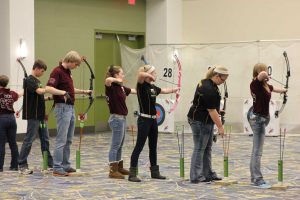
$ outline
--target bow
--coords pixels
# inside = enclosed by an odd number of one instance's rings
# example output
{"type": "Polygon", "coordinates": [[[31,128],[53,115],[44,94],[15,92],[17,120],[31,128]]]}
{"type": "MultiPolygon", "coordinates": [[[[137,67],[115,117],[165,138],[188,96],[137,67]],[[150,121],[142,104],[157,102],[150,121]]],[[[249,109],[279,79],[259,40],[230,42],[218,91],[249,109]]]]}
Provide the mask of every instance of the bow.
{"type": "Polygon", "coordinates": [[[228,97],[228,93],[226,81],[224,83],[224,92],[223,103],[223,107],[221,112],[220,112],[222,124],[226,123],[225,122],[225,117],[226,103],[228,97]]]}
{"type": "MultiPolygon", "coordinates": [[[[85,111],[81,114],[79,114],[79,117],[81,121],[84,121],[86,119],[86,115],[90,109],[94,101],[94,98],[92,92],[88,94],[89,96],[89,104],[85,111]]],[[[82,59],[85,63],[89,69],[90,73],[90,83],[89,90],[93,91],[93,82],[95,78],[94,72],[93,71],[90,65],[86,59],[86,58],[83,57],[82,59]]]]}
{"type": "MultiPolygon", "coordinates": [[[[23,89],[25,89],[25,82],[28,77],[27,71],[26,70],[22,62],[22,60],[26,57],[20,57],[16,59],[18,60],[17,61],[21,66],[24,73],[23,84],[23,89]]],[[[16,116],[17,118],[20,117],[20,113],[23,109],[23,104],[22,107],[17,111],[16,112],[16,116]]]]}
{"type": "Polygon", "coordinates": [[[182,67],[179,59],[177,55],[175,54],[174,53],[174,57],[176,61],[178,68],[178,78],[177,87],[179,88],[177,92],[176,93],[176,97],[175,101],[170,110],[169,113],[173,112],[177,106],[180,98],[180,91],[181,85],[182,71],[182,67]]]}
{"type": "MultiPolygon", "coordinates": [[[[175,54],[174,53],[174,57],[178,67],[178,79],[177,86],[179,89],[176,93],[176,98],[174,103],[168,112],[169,113],[173,112],[177,106],[180,98],[180,92],[181,82],[182,72],[182,68],[181,63],[177,55],[175,54]]],[[[141,56],[141,60],[145,63],[143,64],[149,65],[149,61],[148,63],[144,56],[144,55],[141,56]]],[[[176,84],[169,81],[162,79],[159,80],[170,83],[175,85],[176,84]]]]}
{"type": "MultiPolygon", "coordinates": [[[[285,52],[284,50],[283,55],[285,59],[287,70],[286,78],[286,82],[284,86],[285,89],[288,89],[289,85],[290,70],[290,66],[288,57],[286,51],[285,52]]],[[[283,99],[283,103],[280,109],[276,110],[275,113],[275,118],[278,118],[279,115],[283,110],[287,102],[287,92],[284,92],[283,99]]]]}
{"type": "Polygon", "coordinates": [[[87,119],[87,114],[91,107],[94,101],[94,98],[92,93],[93,89],[93,81],[95,78],[94,72],[93,71],[91,67],[87,61],[85,57],[82,58],[82,59],[85,63],[89,69],[90,73],[90,83],[89,90],[91,90],[92,91],[88,94],[89,96],[89,104],[87,108],[83,113],[78,115],[78,117],[80,120],[80,133],[79,150],[79,154],[80,152],[81,146],[83,134],[84,121],[87,119]]]}

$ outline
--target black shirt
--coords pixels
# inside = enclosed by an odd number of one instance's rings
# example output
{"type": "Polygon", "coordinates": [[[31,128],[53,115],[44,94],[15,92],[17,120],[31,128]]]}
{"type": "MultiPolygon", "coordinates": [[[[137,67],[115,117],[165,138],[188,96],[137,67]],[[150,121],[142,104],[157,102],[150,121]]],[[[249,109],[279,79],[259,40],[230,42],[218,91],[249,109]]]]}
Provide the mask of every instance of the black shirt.
{"type": "Polygon", "coordinates": [[[41,88],[41,84],[40,80],[35,77],[31,75],[25,80],[24,90],[23,107],[23,113],[22,118],[26,120],[27,119],[43,120],[45,116],[45,103],[44,96],[45,95],[36,93],[36,89],[41,88]]]}
{"type": "Polygon", "coordinates": [[[268,84],[267,83],[267,87],[269,87],[270,91],[269,93],[264,87],[264,81],[259,81],[256,77],[256,79],[252,81],[250,85],[251,95],[253,99],[253,112],[262,116],[267,117],[269,116],[269,104],[271,97],[271,93],[273,90],[273,86],[268,84]]]}
{"type": "Polygon", "coordinates": [[[214,123],[211,118],[207,109],[215,109],[219,112],[221,96],[217,85],[213,83],[214,82],[210,79],[204,79],[198,84],[194,95],[193,103],[189,111],[187,116],[191,119],[196,121],[200,121],[207,124],[212,124],[214,123]]]}
{"type": "Polygon", "coordinates": [[[143,83],[137,83],[137,94],[140,110],[140,112],[145,114],[152,115],[156,115],[156,107],[155,109],[156,98],[160,93],[161,92],[161,88],[158,87],[153,84],[152,84],[145,82],[143,83]]]}

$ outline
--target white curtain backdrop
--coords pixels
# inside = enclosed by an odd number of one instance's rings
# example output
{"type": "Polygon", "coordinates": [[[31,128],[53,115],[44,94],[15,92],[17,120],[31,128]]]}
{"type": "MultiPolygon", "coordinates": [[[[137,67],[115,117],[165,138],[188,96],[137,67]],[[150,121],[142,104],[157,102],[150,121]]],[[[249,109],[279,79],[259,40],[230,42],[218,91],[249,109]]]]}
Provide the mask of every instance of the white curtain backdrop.
{"type": "MultiPolygon", "coordinates": [[[[178,68],[173,56],[176,52],[182,65],[182,83],[180,95],[180,101],[174,112],[174,123],[186,123],[187,119],[186,115],[188,111],[194,95],[194,91],[197,84],[205,76],[208,67],[218,64],[224,65],[229,69],[230,75],[227,82],[229,97],[227,101],[226,118],[226,123],[234,125],[239,131],[243,132],[243,103],[244,99],[251,98],[249,88],[252,77],[253,66],[258,62],[262,62],[272,66],[273,70],[272,77],[285,84],[286,66],[285,60],[282,53],[286,51],[289,58],[291,70],[291,75],[289,83],[288,100],[285,108],[280,116],[281,127],[286,127],[289,132],[298,133],[300,128],[299,124],[300,114],[297,110],[300,110],[300,96],[299,91],[300,81],[296,76],[300,71],[299,65],[300,61],[298,54],[300,51],[300,41],[294,40],[292,41],[262,41],[220,44],[159,45],[150,45],[143,49],[132,49],[122,44],[121,45],[122,66],[125,72],[126,86],[135,87],[137,69],[144,64],[140,58],[143,54],[150,64],[155,66],[157,70],[158,79],[155,84],[161,87],[176,87],[178,79],[178,68]],[[167,69],[171,69],[172,73],[170,77],[166,73],[167,69]]],[[[134,110],[138,110],[137,96],[131,95],[128,99],[127,103],[129,110],[128,125],[137,123],[132,114],[134,110]]],[[[272,100],[283,100],[280,94],[272,93],[272,100]]],[[[161,95],[160,98],[175,100],[175,94],[170,95],[161,95]]],[[[270,84],[279,88],[283,86],[271,80],[270,84]]],[[[221,84],[220,88],[223,96],[223,87],[221,84]]]]}

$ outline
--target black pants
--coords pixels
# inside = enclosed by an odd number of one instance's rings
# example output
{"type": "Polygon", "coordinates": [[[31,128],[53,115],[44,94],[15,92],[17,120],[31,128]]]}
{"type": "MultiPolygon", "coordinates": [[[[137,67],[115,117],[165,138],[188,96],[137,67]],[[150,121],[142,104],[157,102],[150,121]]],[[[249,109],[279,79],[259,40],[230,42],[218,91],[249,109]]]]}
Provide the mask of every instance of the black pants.
{"type": "Polygon", "coordinates": [[[142,151],[146,141],[146,140],[148,136],[149,154],[150,162],[151,166],[153,166],[157,165],[157,149],[158,129],[156,119],[145,118],[143,117],[139,117],[137,122],[138,126],[138,128],[137,139],[136,144],[131,156],[131,161],[130,166],[133,167],[137,167],[138,163],[138,159],[141,152],[142,151]]]}
{"type": "Polygon", "coordinates": [[[10,168],[17,168],[18,166],[18,159],[19,155],[18,148],[16,141],[16,138],[17,126],[14,114],[1,114],[0,117],[0,169],[3,169],[5,154],[5,145],[7,141],[11,150],[11,159],[10,168]]]}

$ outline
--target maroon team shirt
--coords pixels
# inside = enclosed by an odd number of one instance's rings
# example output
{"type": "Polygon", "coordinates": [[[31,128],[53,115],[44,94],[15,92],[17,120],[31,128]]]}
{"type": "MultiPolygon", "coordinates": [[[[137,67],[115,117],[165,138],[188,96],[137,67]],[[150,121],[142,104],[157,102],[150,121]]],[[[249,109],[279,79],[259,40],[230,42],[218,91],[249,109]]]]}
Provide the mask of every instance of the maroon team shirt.
{"type": "Polygon", "coordinates": [[[271,93],[273,90],[273,86],[268,84],[266,85],[269,87],[270,91],[270,94],[263,86],[264,81],[258,81],[260,80],[256,79],[252,81],[250,85],[251,94],[253,99],[253,112],[256,114],[263,115],[261,116],[268,117],[269,115],[269,104],[271,97],[271,93]]]}
{"type": "Polygon", "coordinates": [[[4,88],[0,88],[0,114],[5,114],[14,113],[14,109],[13,106],[14,102],[18,100],[18,94],[16,92],[12,91],[9,90],[11,89],[4,88]]]}
{"type": "Polygon", "coordinates": [[[124,115],[125,117],[128,113],[128,110],[125,102],[126,98],[130,93],[131,91],[131,89],[116,83],[112,83],[111,86],[106,86],[105,84],[105,91],[107,103],[109,107],[110,113],[113,114],[124,115]]]}
{"type": "MultiPolygon", "coordinates": [[[[73,80],[71,74],[71,70],[69,69],[65,69],[62,65],[58,65],[60,66],[55,67],[51,73],[50,76],[47,86],[50,86],[60,90],[63,90],[69,92],[71,99],[66,102],[66,104],[74,105],[75,99],[74,87],[73,80]]],[[[65,100],[63,95],[53,95],[54,102],[57,103],[65,103],[65,100]]]]}

